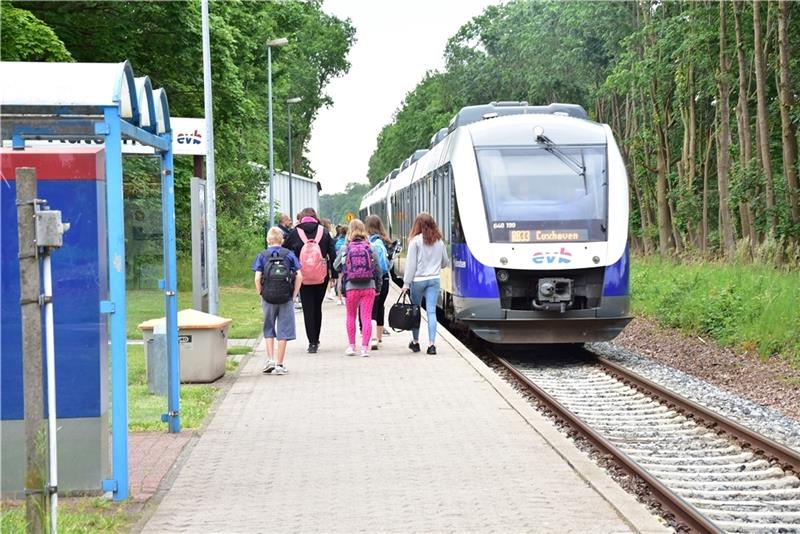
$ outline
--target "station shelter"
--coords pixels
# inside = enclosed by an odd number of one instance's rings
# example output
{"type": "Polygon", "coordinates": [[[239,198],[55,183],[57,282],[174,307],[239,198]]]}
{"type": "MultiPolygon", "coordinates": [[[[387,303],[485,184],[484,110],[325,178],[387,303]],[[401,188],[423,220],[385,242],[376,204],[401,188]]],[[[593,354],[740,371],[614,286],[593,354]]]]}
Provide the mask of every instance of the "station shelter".
{"type": "Polygon", "coordinates": [[[0,280],[2,288],[2,328],[0,342],[0,434],[2,438],[2,494],[20,494],[24,489],[25,450],[23,378],[15,175],[19,167],[34,167],[38,182],[38,196],[62,214],[62,220],[71,224],[63,245],[52,256],[59,481],[59,492],[113,492],[115,501],[128,498],[128,438],[125,217],[123,187],[123,142],[134,142],[150,148],[160,162],[161,222],[163,229],[163,279],[159,281],[164,301],[170,390],[163,419],[172,433],[180,430],[176,252],[172,134],[167,96],[163,89],[154,89],[148,76],[136,77],[128,61],[120,63],[48,63],[0,62],[0,129],[4,146],[0,150],[0,213],[2,238],[0,280]],[[57,146],[32,146],[43,140],[58,140],[57,146]]]}

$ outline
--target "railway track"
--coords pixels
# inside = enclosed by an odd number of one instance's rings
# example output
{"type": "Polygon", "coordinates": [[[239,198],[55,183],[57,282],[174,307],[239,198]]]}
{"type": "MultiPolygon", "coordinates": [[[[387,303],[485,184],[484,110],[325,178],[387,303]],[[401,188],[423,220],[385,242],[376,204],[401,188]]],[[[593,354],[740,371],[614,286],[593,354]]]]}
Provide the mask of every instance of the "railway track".
{"type": "Polygon", "coordinates": [[[668,390],[602,357],[585,361],[556,366],[539,365],[535,362],[513,363],[496,354],[491,354],[545,405],[592,442],[601,451],[612,456],[622,469],[646,482],[652,495],[679,526],[697,532],[800,533],[800,453],[773,441],[668,390]]]}

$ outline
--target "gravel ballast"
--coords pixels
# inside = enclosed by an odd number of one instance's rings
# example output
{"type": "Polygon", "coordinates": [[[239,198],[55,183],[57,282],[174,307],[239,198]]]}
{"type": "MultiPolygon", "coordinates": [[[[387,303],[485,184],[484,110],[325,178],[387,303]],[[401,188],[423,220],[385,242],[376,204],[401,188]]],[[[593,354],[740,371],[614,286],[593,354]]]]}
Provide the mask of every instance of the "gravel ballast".
{"type": "Polygon", "coordinates": [[[653,321],[636,318],[614,342],[588,344],[587,348],[624,366],[641,375],[777,441],[800,451],[800,370],[794,369],[785,361],[764,361],[748,355],[739,354],[708,341],[686,335],[674,330],[661,328],[653,321]]]}

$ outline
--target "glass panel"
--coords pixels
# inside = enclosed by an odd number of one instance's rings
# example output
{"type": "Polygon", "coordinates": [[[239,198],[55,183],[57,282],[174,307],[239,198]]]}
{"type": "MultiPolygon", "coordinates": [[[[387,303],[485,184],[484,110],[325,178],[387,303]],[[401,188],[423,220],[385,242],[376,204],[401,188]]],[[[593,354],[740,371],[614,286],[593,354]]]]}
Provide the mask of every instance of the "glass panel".
{"type": "Polygon", "coordinates": [[[607,216],[607,185],[606,154],[604,145],[580,147],[557,147],[555,154],[542,148],[520,148],[480,149],[476,151],[490,232],[494,242],[604,241],[607,216]],[[581,173],[581,165],[586,170],[581,173]]]}

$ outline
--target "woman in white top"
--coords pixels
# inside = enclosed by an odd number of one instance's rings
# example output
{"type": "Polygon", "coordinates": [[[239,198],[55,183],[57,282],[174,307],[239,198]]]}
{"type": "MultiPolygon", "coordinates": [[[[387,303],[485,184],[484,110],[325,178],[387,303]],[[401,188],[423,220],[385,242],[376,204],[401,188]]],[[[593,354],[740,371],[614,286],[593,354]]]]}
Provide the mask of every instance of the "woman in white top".
{"type": "MultiPolygon", "coordinates": [[[[450,261],[445,248],[441,233],[436,222],[430,214],[423,212],[416,217],[409,235],[409,242],[405,266],[403,292],[410,291],[412,303],[420,305],[424,296],[426,303],[429,347],[426,354],[436,354],[435,339],[437,323],[436,314],[436,307],[440,285],[440,269],[450,265],[450,261]]],[[[414,352],[420,352],[419,337],[419,328],[412,330],[413,338],[408,347],[414,352]]]]}

